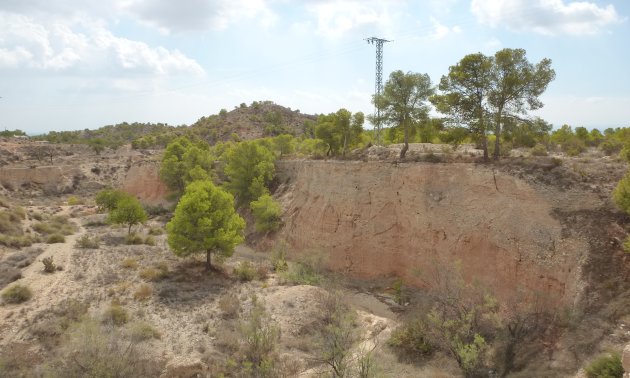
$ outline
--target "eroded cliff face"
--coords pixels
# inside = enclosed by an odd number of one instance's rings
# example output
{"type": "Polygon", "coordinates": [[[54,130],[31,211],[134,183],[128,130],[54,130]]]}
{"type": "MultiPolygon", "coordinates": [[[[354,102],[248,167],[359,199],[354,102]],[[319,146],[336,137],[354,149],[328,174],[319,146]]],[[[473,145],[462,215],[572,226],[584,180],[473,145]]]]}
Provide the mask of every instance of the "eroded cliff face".
{"type": "Polygon", "coordinates": [[[120,185],[121,189],[137,197],[142,202],[151,205],[162,205],[167,203],[166,196],[169,191],[167,186],[159,179],[159,162],[149,161],[140,161],[134,163],[125,174],[120,185]]]}
{"type": "Polygon", "coordinates": [[[300,253],[325,253],[331,268],[359,278],[401,276],[407,283],[422,286],[430,282],[438,265],[460,261],[464,278],[470,281],[477,280],[504,300],[517,300],[520,292],[541,294],[553,303],[570,305],[576,301],[580,293],[580,273],[579,262],[588,251],[587,243],[574,237],[564,237],[561,223],[552,216],[552,205],[532,187],[520,179],[472,164],[453,164],[361,162],[281,161],[278,167],[279,179],[286,185],[281,198],[284,208],[285,227],[279,236],[300,253]]]}

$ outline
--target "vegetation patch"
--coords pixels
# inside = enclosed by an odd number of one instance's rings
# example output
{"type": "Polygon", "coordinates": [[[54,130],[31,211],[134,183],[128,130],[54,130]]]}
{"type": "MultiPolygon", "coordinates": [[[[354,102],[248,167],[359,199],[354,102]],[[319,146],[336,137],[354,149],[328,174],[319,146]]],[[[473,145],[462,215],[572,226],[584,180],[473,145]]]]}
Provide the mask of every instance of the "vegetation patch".
{"type": "Polygon", "coordinates": [[[11,304],[17,304],[25,302],[32,298],[33,294],[29,287],[19,284],[14,284],[9,287],[2,292],[1,296],[4,302],[11,304]]]}

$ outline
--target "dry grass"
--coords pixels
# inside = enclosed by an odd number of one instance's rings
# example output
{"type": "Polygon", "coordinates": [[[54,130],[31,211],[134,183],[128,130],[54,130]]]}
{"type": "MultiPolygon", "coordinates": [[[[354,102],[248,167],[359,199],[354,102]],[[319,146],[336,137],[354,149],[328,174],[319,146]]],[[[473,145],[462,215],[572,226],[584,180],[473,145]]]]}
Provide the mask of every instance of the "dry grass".
{"type": "Polygon", "coordinates": [[[145,284],[140,285],[133,295],[134,299],[138,301],[143,301],[147,300],[152,296],[154,291],[151,285],[149,285],[145,283],[145,284]]]}
{"type": "Polygon", "coordinates": [[[138,265],[138,263],[137,259],[131,258],[127,258],[120,263],[120,266],[125,269],[137,269],[138,265]]]}

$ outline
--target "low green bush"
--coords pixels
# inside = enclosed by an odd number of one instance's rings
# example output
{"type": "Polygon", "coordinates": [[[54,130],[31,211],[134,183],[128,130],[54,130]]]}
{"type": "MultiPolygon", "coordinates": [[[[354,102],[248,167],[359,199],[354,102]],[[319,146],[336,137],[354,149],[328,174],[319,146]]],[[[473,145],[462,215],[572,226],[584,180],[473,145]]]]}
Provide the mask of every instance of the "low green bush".
{"type": "Polygon", "coordinates": [[[98,236],[93,236],[86,234],[85,234],[78,238],[75,244],[75,248],[86,249],[98,249],[99,247],[100,240],[99,240],[98,236]]]}
{"type": "Polygon", "coordinates": [[[140,245],[144,243],[144,240],[142,236],[134,233],[130,233],[132,234],[127,234],[125,238],[125,244],[130,245],[140,245]]]}
{"type": "Polygon", "coordinates": [[[44,272],[49,273],[54,273],[56,270],[56,266],[53,261],[53,257],[51,256],[41,259],[44,266],[44,272]]]}
{"type": "Polygon", "coordinates": [[[257,272],[254,266],[248,261],[242,261],[234,268],[233,273],[242,281],[251,281],[257,277],[257,272]]]}
{"type": "Polygon", "coordinates": [[[535,146],[530,149],[530,154],[533,156],[547,156],[548,154],[547,148],[542,144],[536,144],[535,146]]]}
{"type": "Polygon", "coordinates": [[[162,334],[150,324],[145,322],[137,322],[130,325],[131,339],[136,342],[140,342],[152,339],[160,339],[162,334]]]}
{"type": "Polygon", "coordinates": [[[3,291],[1,295],[2,299],[7,303],[14,304],[18,304],[27,301],[32,298],[32,291],[26,286],[19,284],[14,284],[8,288],[3,291]]]}
{"type": "Polygon", "coordinates": [[[102,319],[103,323],[112,324],[118,326],[122,325],[128,322],[129,318],[129,313],[119,304],[114,302],[104,311],[102,319]]]}
{"type": "Polygon", "coordinates": [[[429,355],[433,352],[433,348],[427,338],[427,326],[422,319],[416,318],[406,322],[393,331],[391,336],[387,343],[390,346],[408,356],[420,357],[429,355]]]}
{"type": "Polygon", "coordinates": [[[610,354],[605,354],[601,355],[589,364],[585,369],[586,374],[588,378],[622,378],[624,373],[621,358],[618,353],[612,353],[610,354]]]}
{"type": "Polygon", "coordinates": [[[61,234],[50,234],[46,239],[46,243],[49,244],[61,243],[65,243],[65,236],[61,234]]]}

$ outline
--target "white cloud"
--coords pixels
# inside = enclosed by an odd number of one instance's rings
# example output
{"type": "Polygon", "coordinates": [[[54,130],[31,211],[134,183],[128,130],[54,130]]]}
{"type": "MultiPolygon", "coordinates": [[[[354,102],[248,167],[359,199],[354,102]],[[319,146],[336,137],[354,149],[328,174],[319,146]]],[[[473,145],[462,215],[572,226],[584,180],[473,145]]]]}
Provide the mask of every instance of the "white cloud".
{"type": "Polygon", "coordinates": [[[222,30],[239,21],[245,20],[250,21],[255,20],[261,26],[266,28],[274,25],[277,20],[277,16],[271,9],[266,0],[188,0],[184,2],[156,0],[120,0],[120,7],[129,13],[138,18],[144,23],[157,28],[165,33],[194,30],[205,30],[209,29],[222,30]]]}
{"type": "Polygon", "coordinates": [[[364,27],[368,27],[380,29],[379,31],[389,29],[394,18],[390,7],[399,4],[401,1],[392,1],[388,2],[376,1],[350,1],[324,0],[310,3],[306,6],[307,11],[314,15],[316,19],[316,30],[318,34],[328,37],[338,37],[350,31],[364,27]]]}
{"type": "Polygon", "coordinates": [[[28,16],[16,14],[0,13],[0,22],[3,26],[0,41],[0,68],[28,68],[42,70],[65,70],[74,69],[77,73],[85,70],[89,72],[119,70],[158,75],[164,75],[184,73],[202,75],[204,71],[198,63],[177,50],[169,50],[161,46],[153,47],[143,42],[117,37],[100,23],[87,20],[80,23],[67,20],[40,21],[28,16]]]}
{"type": "Polygon", "coordinates": [[[623,21],[612,4],[602,7],[593,2],[582,1],[548,0],[471,0],[471,11],[481,23],[486,24],[492,27],[503,26],[516,31],[531,31],[546,35],[564,34],[573,35],[583,35],[596,34],[603,31],[608,26],[623,21]]]}
{"type": "Polygon", "coordinates": [[[433,31],[428,35],[428,39],[435,41],[442,40],[452,34],[457,34],[461,32],[461,28],[458,26],[449,27],[441,23],[433,17],[430,18],[433,31]]]}

